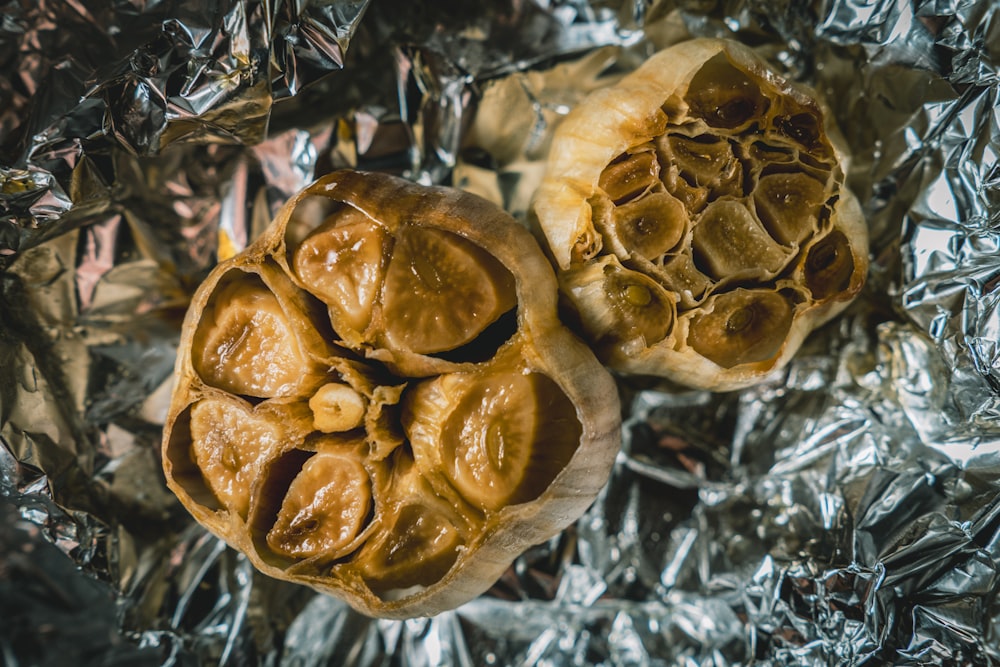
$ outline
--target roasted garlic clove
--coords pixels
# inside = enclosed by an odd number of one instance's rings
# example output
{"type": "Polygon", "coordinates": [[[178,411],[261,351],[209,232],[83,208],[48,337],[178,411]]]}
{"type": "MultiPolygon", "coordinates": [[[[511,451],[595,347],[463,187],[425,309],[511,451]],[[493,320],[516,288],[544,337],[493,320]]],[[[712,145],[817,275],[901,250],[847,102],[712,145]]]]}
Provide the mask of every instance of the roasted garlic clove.
{"type": "Polygon", "coordinates": [[[223,507],[245,517],[249,508],[251,490],[262,463],[279,450],[283,440],[282,428],[266,416],[257,416],[237,401],[218,398],[206,398],[194,404],[190,414],[191,454],[207,485],[223,507]]]}
{"type": "Polygon", "coordinates": [[[286,489],[272,525],[266,532],[266,543],[274,553],[294,559],[336,556],[361,533],[372,507],[371,479],[356,452],[321,451],[310,455],[286,489]]]}
{"type": "Polygon", "coordinates": [[[403,227],[398,234],[387,272],[383,304],[385,322],[383,340],[387,346],[422,354],[430,354],[456,349],[472,341],[490,325],[517,305],[513,277],[504,266],[485,250],[456,234],[446,231],[416,227],[403,227]]]}
{"type": "Polygon", "coordinates": [[[252,510],[263,472],[272,460],[288,447],[302,441],[312,428],[308,410],[301,402],[272,399],[253,404],[244,399],[197,382],[198,388],[189,394],[184,406],[172,418],[172,427],[166,435],[163,452],[166,473],[172,486],[193,503],[189,507],[198,519],[228,539],[227,530],[230,523],[246,520],[252,510]]]}
{"type": "MultiPolygon", "coordinates": [[[[509,333],[517,300],[513,273],[495,256],[444,223],[449,209],[432,210],[425,199],[412,195],[397,200],[398,208],[387,215],[391,203],[379,201],[377,209],[360,209],[353,201],[337,205],[334,212],[297,242],[286,233],[285,248],[278,255],[287,257],[290,272],[297,283],[328,305],[334,329],[347,345],[367,351],[404,374],[430,372],[441,366],[431,359],[472,360],[477,354],[489,356],[509,333]],[[419,221],[423,215],[432,222],[419,221]]],[[[365,191],[350,194],[363,200],[365,191]]]]}
{"type": "Polygon", "coordinates": [[[570,113],[554,134],[546,173],[533,202],[534,217],[557,265],[561,290],[601,358],[616,370],[664,376],[701,389],[726,390],[749,386],[787,363],[810,331],[844,309],[861,290],[867,270],[867,232],[859,204],[844,183],[843,157],[813,92],[783,79],[749,49],[728,40],[696,39],[676,45],[656,55],[614,85],[592,94],[570,113]],[[639,291],[614,289],[622,275],[629,285],[644,285],[651,299],[638,299],[639,291]]]}
{"type": "MultiPolygon", "coordinates": [[[[743,173],[742,164],[734,153],[733,147],[727,139],[710,134],[704,134],[692,137],[680,134],[672,134],[657,138],[658,158],[664,163],[675,168],[680,176],[691,188],[702,188],[706,195],[711,192],[718,196],[726,195],[739,196],[743,194],[743,173]]],[[[699,206],[691,210],[700,210],[699,206]]]]}
{"type": "Polygon", "coordinates": [[[761,178],[753,194],[754,211],[769,233],[778,243],[788,246],[798,246],[811,237],[818,227],[825,203],[829,197],[824,184],[804,172],[791,173],[774,173],[761,178]]]}
{"type": "Polygon", "coordinates": [[[385,278],[387,246],[390,240],[387,230],[354,208],[343,206],[305,239],[297,248],[292,263],[296,275],[311,286],[311,291],[329,306],[333,325],[340,335],[347,336],[349,332],[363,332],[368,328],[376,301],[385,278]]]}
{"type": "MultiPolygon", "coordinates": [[[[749,72],[733,62],[729,55],[738,48],[734,44],[725,52],[718,52],[701,61],[687,85],[683,97],[688,106],[688,113],[692,119],[702,119],[710,128],[733,131],[744,130],[759,122],[771,104],[771,99],[762,89],[763,82],[760,72],[749,72]]],[[[682,67],[691,65],[687,62],[683,62],[682,67]]]]}
{"type": "MultiPolygon", "coordinates": [[[[194,370],[206,384],[235,394],[260,398],[288,396],[307,390],[321,380],[327,368],[320,357],[328,352],[308,324],[308,316],[289,299],[281,300],[264,281],[261,274],[246,274],[236,271],[224,277],[206,305],[205,316],[196,328],[191,352],[194,370]]],[[[280,277],[271,269],[262,273],[278,281],[278,289],[287,285],[287,280],[280,277]]]]}
{"type": "Polygon", "coordinates": [[[435,494],[408,454],[402,453],[396,459],[391,483],[383,490],[378,531],[356,557],[354,567],[369,589],[387,601],[403,600],[409,591],[435,585],[452,569],[466,547],[471,527],[459,510],[435,494]]]}
{"type": "Polygon", "coordinates": [[[624,154],[617,158],[603,170],[599,178],[598,187],[616,204],[621,204],[632,199],[648,190],[658,179],[659,167],[655,154],[648,150],[629,154],[624,154]]]}
{"type": "Polygon", "coordinates": [[[672,330],[675,308],[671,295],[655,281],[641,273],[625,268],[613,257],[606,258],[566,272],[563,276],[562,287],[566,295],[579,314],[584,331],[599,349],[621,346],[649,346],[665,339],[672,330]],[[591,304],[601,304],[601,308],[590,308],[591,304]]]}
{"type": "Polygon", "coordinates": [[[358,566],[366,585],[376,594],[388,600],[400,599],[411,589],[432,586],[443,578],[458,560],[463,542],[460,534],[447,514],[417,502],[399,506],[394,513],[388,515],[382,539],[372,543],[372,547],[358,558],[358,566]]]}
{"type": "Polygon", "coordinates": [[[557,533],[583,512],[604,484],[617,451],[620,420],[615,384],[591,351],[562,325],[557,315],[558,287],[550,265],[530,233],[487,201],[451,189],[423,187],[391,176],[342,171],[326,176],[288,202],[267,232],[246,251],[217,267],[196,294],[186,319],[178,357],[176,387],[164,434],[163,461],[168,484],[199,522],[240,550],[264,573],[338,595],[364,613],[392,618],[432,614],[459,604],[486,590],[522,550],[557,533]]]}
{"type": "Polygon", "coordinates": [[[825,237],[818,240],[806,250],[803,275],[805,284],[811,291],[814,299],[821,301],[837,298],[843,292],[858,289],[858,273],[856,265],[857,260],[847,235],[839,230],[835,230],[825,237]]]}
{"type": "Polygon", "coordinates": [[[733,278],[763,280],[771,278],[791,259],[781,246],[767,232],[746,206],[736,200],[726,199],[714,202],[698,218],[693,230],[692,243],[695,259],[703,268],[706,275],[718,282],[733,278]]]}
{"type": "Polygon", "coordinates": [[[633,202],[613,207],[610,212],[606,235],[613,238],[613,247],[620,250],[620,257],[627,260],[633,254],[651,260],[664,256],[682,240],[688,228],[689,218],[682,203],[667,192],[657,192],[633,202]]]}
{"type": "Polygon", "coordinates": [[[748,290],[740,288],[733,291],[717,294],[692,317],[687,342],[698,353],[724,368],[767,361],[776,354],[787,337],[793,319],[793,306],[783,295],[771,290],[748,290]]]}
{"type": "Polygon", "coordinates": [[[542,373],[532,372],[520,364],[480,369],[474,372],[446,374],[420,384],[410,393],[403,422],[418,465],[429,478],[438,472],[464,500],[483,510],[498,511],[507,506],[534,500],[544,492],[573,456],[580,439],[580,426],[572,402],[553,381],[542,373]]]}

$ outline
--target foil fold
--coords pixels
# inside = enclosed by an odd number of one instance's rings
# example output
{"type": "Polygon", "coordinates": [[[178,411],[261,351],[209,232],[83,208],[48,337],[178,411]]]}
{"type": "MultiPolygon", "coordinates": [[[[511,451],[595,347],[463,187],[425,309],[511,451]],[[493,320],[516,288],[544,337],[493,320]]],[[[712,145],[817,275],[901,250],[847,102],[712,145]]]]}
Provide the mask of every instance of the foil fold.
{"type": "MultiPolygon", "coordinates": [[[[0,165],[0,212],[4,227],[2,255],[9,256],[68,230],[93,221],[93,212],[87,211],[87,201],[102,196],[77,175],[88,155],[102,158],[121,150],[137,156],[153,156],[175,143],[255,145],[266,137],[271,106],[312,82],[343,67],[346,48],[367,7],[367,1],[308,3],[279,0],[141,3],[119,0],[92,7],[46,0],[10,7],[0,34],[0,51],[6,55],[0,91],[11,109],[22,113],[5,113],[0,140],[5,157],[0,165]]],[[[117,178],[104,178],[105,188],[117,178]]]]}

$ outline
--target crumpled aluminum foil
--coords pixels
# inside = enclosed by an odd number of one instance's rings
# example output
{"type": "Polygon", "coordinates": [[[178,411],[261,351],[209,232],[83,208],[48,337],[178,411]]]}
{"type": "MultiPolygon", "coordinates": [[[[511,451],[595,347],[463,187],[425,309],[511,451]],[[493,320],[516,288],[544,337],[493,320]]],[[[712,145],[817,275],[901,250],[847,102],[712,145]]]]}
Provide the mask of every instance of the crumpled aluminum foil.
{"type": "Polygon", "coordinates": [[[987,665],[1000,663],[1000,345],[1000,7],[989,1],[616,1],[537,0],[465,4],[268,0],[55,2],[6,2],[0,27],[0,325],[0,651],[4,664],[531,665],[987,665]],[[157,452],[181,317],[193,288],[215,262],[244,248],[285,199],[321,172],[345,165],[391,171],[425,182],[449,182],[490,197],[523,219],[554,127],[587,90],[611,81],[656,49],[691,35],[732,36],[756,47],[790,76],[812,83],[825,96],[852,155],[848,179],[865,206],[872,233],[870,285],[850,311],[813,335],[789,368],[755,389],[717,395],[623,377],[624,448],[601,498],[575,526],[521,557],[489,593],[453,612],[402,623],[360,617],[334,599],[263,577],[190,520],[164,488],[157,452]]]}

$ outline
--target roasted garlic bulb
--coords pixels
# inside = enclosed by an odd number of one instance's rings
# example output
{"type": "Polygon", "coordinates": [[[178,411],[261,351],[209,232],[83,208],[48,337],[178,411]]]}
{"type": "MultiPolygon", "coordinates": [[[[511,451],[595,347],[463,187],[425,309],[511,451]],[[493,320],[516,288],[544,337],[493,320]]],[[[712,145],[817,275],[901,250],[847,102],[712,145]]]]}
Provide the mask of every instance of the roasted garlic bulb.
{"type": "Polygon", "coordinates": [[[534,215],[558,268],[560,287],[596,352],[609,366],[625,372],[664,376],[693,387],[724,391],[749,386],[788,361],[809,332],[846,307],[862,288],[867,270],[867,231],[859,204],[844,184],[844,159],[818,102],[810,91],[782,79],[749,49],[730,41],[701,39],[685,42],[658,53],[613,86],[594,92],[571,112],[555,132],[545,177],[534,199],[534,215]]]}
{"type": "Polygon", "coordinates": [[[591,351],[557,320],[557,285],[552,269],[532,235],[492,203],[455,190],[420,186],[388,175],[343,171],[322,178],[287,203],[266,233],[245,252],[219,265],[196,293],[185,321],[177,365],[177,382],[164,435],[163,462],[169,486],[199,522],[248,556],[262,572],[337,595],[365,614],[390,618],[428,615],[453,607],[485,591],[522,550],[554,535],[582,514],[606,480],[619,445],[620,416],[615,383],[591,351]]]}

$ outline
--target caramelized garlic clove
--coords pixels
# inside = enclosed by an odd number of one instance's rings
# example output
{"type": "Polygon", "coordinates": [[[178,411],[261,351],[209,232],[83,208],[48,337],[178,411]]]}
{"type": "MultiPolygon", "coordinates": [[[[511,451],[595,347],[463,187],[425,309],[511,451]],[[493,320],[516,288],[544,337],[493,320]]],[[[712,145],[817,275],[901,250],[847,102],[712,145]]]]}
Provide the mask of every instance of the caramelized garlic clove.
{"type": "Polygon", "coordinates": [[[192,362],[195,371],[206,384],[235,394],[262,398],[295,395],[317,374],[322,372],[318,363],[308,358],[302,347],[290,320],[276,296],[257,276],[247,274],[245,278],[224,281],[213,295],[194,335],[192,350],[192,362]]]}
{"type": "Polygon", "coordinates": [[[701,66],[690,81],[685,98],[692,115],[705,121],[710,127],[731,130],[743,129],[752,124],[760,121],[770,106],[770,102],[754,78],[734,65],[725,53],[718,53],[701,66]]]}
{"type": "Polygon", "coordinates": [[[714,297],[706,305],[705,311],[694,316],[691,321],[687,343],[698,353],[724,368],[732,368],[739,365],[769,361],[779,353],[788,335],[793,320],[793,306],[784,296],[774,290],[749,290],[740,288],[714,297]]]}
{"type": "Polygon", "coordinates": [[[593,263],[578,270],[566,272],[562,277],[564,290],[581,317],[583,326],[590,338],[601,344],[639,340],[646,346],[652,345],[666,338],[673,326],[675,310],[672,300],[663,288],[645,275],[625,268],[616,262],[607,259],[599,263],[593,263]]]}
{"type": "Polygon", "coordinates": [[[804,103],[786,96],[781,98],[772,110],[771,136],[778,136],[790,141],[792,145],[800,147],[807,154],[820,161],[826,161],[833,158],[833,151],[825,130],[821,111],[815,103],[804,103]]]}
{"type": "Polygon", "coordinates": [[[773,240],[743,204],[733,200],[719,200],[710,205],[698,219],[694,228],[692,244],[695,254],[695,261],[703,267],[706,274],[718,281],[735,276],[758,278],[769,278],[778,272],[790,259],[789,253],[773,240]]]}
{"type": "Polygon", "coordinates": [[[351,453],[321,451],[311,455],[291,482],[281,503],[274,523],[266,535],[266,543],[273,552],[287,557],[301,559],[327,556],[339,553],[343,548],[352,543],[364,527],[372,508],[372,492],[369,477],[359,458],[351,453]]]}
{"type": "Polygon", "coordinates": [[[380,490],[381,499],[376,519],[379,528],[357,555],[352,566],[361,576],[367,586],[379,597],[388,600],[403,597],[415,588],[425,588],[437,584],[457,562],[466,545],[469,524],[452,505],[437,497],[408,454],[402,453],[393,460],[393,474],[386,487],[380,490]]]}
{"type": "Polygon", "coordinates": [[[459,530],[446,514],[433,507],[416,502],[401,505],[392,516],[383,518],[384,538],[374,544],[372,549],[359,558],[360,570],[365,583],[376,595],[391,598],[394,591],[406,591],[415,587],[429,587],[440,581],[454,565],[457,560],[464,541],[459,530]]]}
{"type": "Polygon", "coordinates": [[[761,178],[753,194],[753,201],[758,217],[775,240],[786,246],[800,245],[818,230],[820,212],[827,198],[824,184],[802,172],[794,173],[774,173],[761,178]]]}
{"type": "Polygon", "coordinates": [[[691,137],[679,134],[671,134],[660,138],[657,143],[661,154],[661,159],[666,163],[676,165],[682,178],[694,187],[705,188],[716,197],[723,195],[742,195],[742,165],[736,157],[728,140],[708,134],[691,137]]]}
{"type": "Polygon", "coordinates": [[[667,257],[657,273],[662,282],[667,288],[678,296],[678,309],[693,309],[713,287],[715,282],[699,270],[695,265],[691,251],[688,247],[685,252],[667,257]]]}
{"type": "Polygon", "coordinates": [[[322,225],[309,234],[295,250],[292,259],[292,267],[299,280],[304,284],[330,308],[334,326],[342,336],[349,337],[352,331],[359,336],[368,328],[375,304],[383,283],[391,240],[385,228],[350,206],[344,206],[339,213],[333,215],[322,225]]]}
{"type": "Polygon", "coordinates": [[[630,154],[622,155],[606,167],[598,180],[598,187],[606,193],[610,199],[616,203],[622,203],[641,194],[658,181],[659,173],[655,153],[651,151],[643,151],[630,154]]]}
{"type": "Polygon", "coordinates": [[[191,408],[191,454],[207,485],[223,507],[243,517],[247,517],[252,487],[262,462],[277,451],[284,439],[280,427],[267,418],[253,415],[248,408],[229,400],[205,398],[191,408]]]}
{"type": "Polygon", "coordinates": [[[408,397],[404,423],[418,466],[428,472],[442,469],[450,483],[466,501],[483,510],[493,511],[535,499],[547,489],[573,456],[580,441],[581,425],[571,401],[553,381],[543,374],[510,367],[486,372],[450,374],[419,384],[408,397]]]}
{"type": "Polygon", "coordinates": [[[400,230],[387,271],[383,296],[385,337],[389,346],[421,354],[431,354],[455,349],[472,341],[500,316],[514,308],[517,299],[512,275],[496,258],[467,239],[447,231],[406,225],[400,230]]]}
{"type": "Polygon", "coordinates": [[[680,174],[675,165],[665,169],[661,172],[664,185],[669,193],[682,203],[689,214],[693,215],[702,211],[708,203],[710,195],[710,191],[708,187],[693,185],[689,184],[680,174]]]}
{"type": "Polygon", "coordinates": [[[653,193],[618,207],[611,213],[613,229],[623,247],[647,259],[651,260],[661,256],[673,248],[681,241],[688,227],[689,219],[683,204],[673,196],[665,193],[653,193]]]}
{"type": "Polygon", "coordinates": [[[855,275],[855,254],[845,234],[838,230],[834,230],[808,249],[804,264],[805,268],[804,274],[806,286],[810,289],[814,298],[818,300],[825,300],[841,294],[852,294],[851,282],[855,275]]]}

